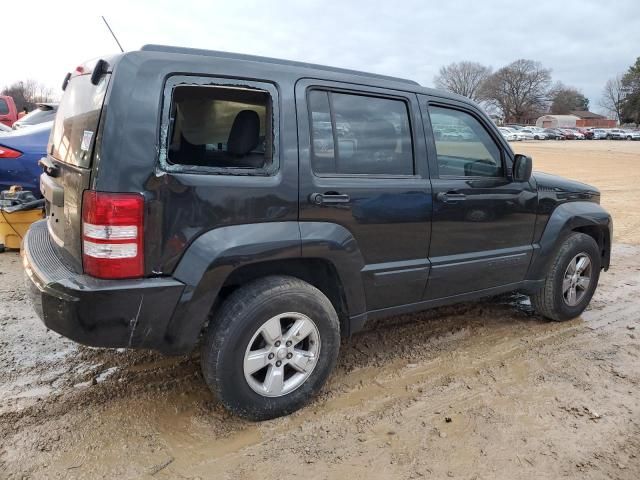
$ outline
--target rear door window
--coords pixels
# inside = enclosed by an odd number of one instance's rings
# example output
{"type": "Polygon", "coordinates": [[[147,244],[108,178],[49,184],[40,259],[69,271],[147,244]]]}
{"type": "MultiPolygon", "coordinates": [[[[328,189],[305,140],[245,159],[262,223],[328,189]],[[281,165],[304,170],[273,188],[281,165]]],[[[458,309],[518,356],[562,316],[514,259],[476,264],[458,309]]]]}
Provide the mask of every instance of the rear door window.
{"type": "Polygon", "coordinates": [[[56,115],[51,137],[52,147],[51,155],[60,161],[84,168],[90,167],[93,148],[107,86],[111,75],[107,74],[102,75],[97,85],[93,85],[90,79],[91,75],[87,74],[72,77],[67,85],[56,115]]]}
{"type": "Polygon", "coordinates": [[[312,165],[315,174],[326,175],[414,175],[414,158],[408,107],[404,100],[343,93],[313,89],[308,94],[308,102],[311,125],[312,143],[312,165]]]}

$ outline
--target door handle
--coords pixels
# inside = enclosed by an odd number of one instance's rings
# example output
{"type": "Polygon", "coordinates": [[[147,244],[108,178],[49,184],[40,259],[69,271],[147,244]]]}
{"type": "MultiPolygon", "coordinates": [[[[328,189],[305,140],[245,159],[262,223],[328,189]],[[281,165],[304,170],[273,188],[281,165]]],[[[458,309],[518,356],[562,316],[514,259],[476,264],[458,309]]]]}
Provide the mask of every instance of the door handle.
{"type": "Polygon", "coordinates": [[[450,191],[448,192],[439,192],[436,196],[437,199],[445,203],[462,201],[466,200],[466,195],[455,191],[450,191]]]}
{"type": "Polygon", "coordinates": [[[323,194],[319,193],[312,193],[309,197],[310,202],[318,205],[325,204],[348,203],[350,200],[350,196],[346,194],[332,193],[327,193],[323,194]]]}

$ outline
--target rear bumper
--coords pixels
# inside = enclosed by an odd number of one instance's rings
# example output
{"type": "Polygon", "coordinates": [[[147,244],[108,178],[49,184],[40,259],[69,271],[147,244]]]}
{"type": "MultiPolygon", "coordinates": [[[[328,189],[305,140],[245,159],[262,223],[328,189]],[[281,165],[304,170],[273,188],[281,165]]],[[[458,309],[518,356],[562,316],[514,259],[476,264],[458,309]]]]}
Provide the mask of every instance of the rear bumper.
{"type": "Polygon", "coordinates": [[[54,250],[45,221],[40,221],[33,224],[23,239],[22,254],[28,294],[36,312],[48,328],[70,339],[89,346],[147,348],[166,350],[166,328],[184,288],[184,284],[171,278],[155,278],[124,280],[103,280],[77,273],[63,263],[54,250]]]}

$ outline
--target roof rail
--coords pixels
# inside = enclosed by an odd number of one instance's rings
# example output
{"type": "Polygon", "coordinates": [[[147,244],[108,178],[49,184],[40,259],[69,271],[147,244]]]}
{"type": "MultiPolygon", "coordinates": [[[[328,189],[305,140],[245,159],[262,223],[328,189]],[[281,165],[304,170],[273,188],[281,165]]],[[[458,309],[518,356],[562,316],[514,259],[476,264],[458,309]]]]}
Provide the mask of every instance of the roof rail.
{"type": "Polygon", "coordinates": [[[160,45],[152,44],[141,46],[141,51],[147,51],[196,55],[221,58],[242,60],[290,66],[302,68],[320,70],[329,72],[349,74],[398,82],[414,85],[420,85],[412,80],[390,76],[334,67],[320,65],[316,64],[258,56],[219,51],[160,45]]]}

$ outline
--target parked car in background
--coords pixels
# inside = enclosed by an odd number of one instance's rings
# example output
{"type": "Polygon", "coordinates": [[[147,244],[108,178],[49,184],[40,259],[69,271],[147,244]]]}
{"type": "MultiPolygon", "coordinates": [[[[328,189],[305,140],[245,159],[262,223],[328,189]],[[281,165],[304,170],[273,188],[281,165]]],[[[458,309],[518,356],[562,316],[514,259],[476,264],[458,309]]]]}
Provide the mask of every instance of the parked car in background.
{"type": "Polygon", "coordinates": [[[628,140],[640,140],[640,131],[636,130],[625,130],[625,138],[628,140]]]}
{"type": "Polygon", "coordinates": [[[560,131],[557,129],[551,128],[547,128],[543,130],[548,139],[557,140],[564,140],[565,138],[564,134],[560,131]]]}
{"type": "Polygon", "coordinates": [[[0,191],[6,190],[13,185],[19,185],[25,190],[32,191],[37,198],[41,198],[39,183],[39,177],[42,171],[37,162],[46,154],[46,149],[53,122],[48,122],[39,125],[23,128],[0,136],[0,191]]]}
{"type": "Polygon", "coordinates": [[[57,112],[58,107],[58,103],[39,103],[35,109],[16,121],[13,125],[13,129],[18,129],[43,123],[53,121],[57,112]]]}
{"type": "Polygon", "coordinates": [[[607,137],[607,133],[605,129],[594,129],[592,130],[593,134],[593,139],[596,140],[606,139],[607,137]]]}
{"type": "Polygon", "coordinates": [[[545,140],[547,137],[545,133],[531,128],[525,128],[518,131],[528,136],[531,135],[531,138],[537,140],[545,140]]]}
{"type": "Polygon", "coordinates": [[[563,134],[566,140],[574,140],[578,137],[576,137],[576,132],[570,129],[566,128],[561,128],[563,129],[559,129],[563,134]]]}
{"type": "Polygon", "coordinates": [[[576,127],[576,130],[582,134],[583,135],[585,139],[590,140],[594,138],[593,130],[589,128],[584,128],[576,127]]]}
{"type": "Polygon", "coordinates": [[[11,96],[0,96],[0,123],[5,125],[11,127],[18,117],[18,114],[14,100],[11,96]]]}
{"type": "Polygon", "coordinates": [[[607,135],[606,138],[610,140],[619,140],[626,139],[626,134],[624,130],[617,128],[612,128],[614,129],[609,129],[606,131],[607,135]]]}
{"type": "Polygon", "coordinates": [[[574,133],[575,139],[580,140],[585,140],[586,138],[586,137],[579,129],[575,128],[576,129],[569,129],[574,133]]]}
{"type": "Polygon", "coordinates": [[[525,139],[525,135],[522,134],[518,129],[511,127],[500,127],[510,132],[514,135],[516,136],[516,141],[521,141],[525,139]]]}
{"type": "Polygon", "coordinates": [[[503,136],[507,141],[518,141],[519,137],[513,131],[508,128],[504,127],[498,127],[498,129],[503,136]]]}

